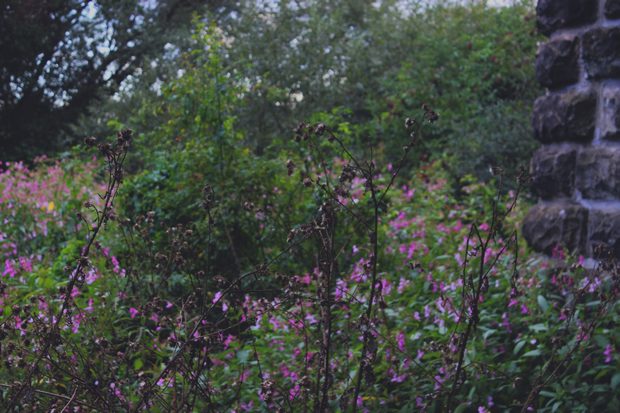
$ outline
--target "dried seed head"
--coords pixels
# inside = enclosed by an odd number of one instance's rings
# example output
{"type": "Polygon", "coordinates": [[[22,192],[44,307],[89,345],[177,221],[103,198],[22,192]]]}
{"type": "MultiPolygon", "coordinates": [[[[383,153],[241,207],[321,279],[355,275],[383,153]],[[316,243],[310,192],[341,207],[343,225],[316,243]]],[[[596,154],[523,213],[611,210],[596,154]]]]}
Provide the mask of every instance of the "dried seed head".
{"type": "Polygon", "coordinates": [[[415,120],[414,120],[410,118],[406,118],[405,123],[405,125],[406,129],[410,130],[411,129],[415,126],[415,120]]]}
{"type": "Polygon", "coordinates": [[[286,162],[286,165],[288,176],[290,176],[293,174],[295,167],[295,165],[292,160],[288,159],[286,162]]]}

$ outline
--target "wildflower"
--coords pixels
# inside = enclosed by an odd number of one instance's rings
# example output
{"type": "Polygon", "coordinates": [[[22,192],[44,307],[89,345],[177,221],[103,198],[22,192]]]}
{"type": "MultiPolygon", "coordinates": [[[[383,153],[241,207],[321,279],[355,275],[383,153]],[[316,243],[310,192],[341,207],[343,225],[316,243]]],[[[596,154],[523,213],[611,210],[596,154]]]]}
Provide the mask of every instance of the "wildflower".
{"type": "Polygon", "coordinates": [[[30,259],[26,257],[19,257],[19,260],[20,266],[24,271],[28,272],[32,272],[33,270],[32,263],[30,259]]]}
{"type": "Polygon", "coordinates": [[[606,364],[610,364],[612,362],[613,356],[613,348],[611,344],[607,344],[603,353],[605,357],[604,361],[606,364]]]}
{"type": "Polygon", "coordinates": [[[12,261],[12,260],[7,259],[6,261],[5,259],[5,269],[2,275],[4,276],[9,275],[12,279],[16,274],[17,276],[17,272],[12,261]]]}
{"type": "Polygon", "coordinates": [[[136,308],[132,307],[130,307],[129,311],[131,319],[134,319],[139,313],[139,312],[136,308]]]}
{"type": "Polygon", "coordinates": [[[397,341],[398,347],[401,352],[405,352],[406,351],[405,334],[402,332],[400,332],[397,337],[397,341]]]}

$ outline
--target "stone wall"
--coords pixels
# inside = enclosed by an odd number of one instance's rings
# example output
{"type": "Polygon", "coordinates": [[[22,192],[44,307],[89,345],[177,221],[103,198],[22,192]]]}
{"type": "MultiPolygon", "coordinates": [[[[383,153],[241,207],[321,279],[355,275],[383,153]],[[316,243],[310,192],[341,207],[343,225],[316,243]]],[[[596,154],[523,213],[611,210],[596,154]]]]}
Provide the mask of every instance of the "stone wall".
{"type": "Polygon", "coordinates": [[[549,38],[539,49],[536,62],[536,76],[541,85],[547,89],[545,95],[538,98],[534,104],[532,122],[535,138],[543,144],[533,157],[531,169],[534,190],[540,201],[530,211],[523,224],[523,235],[535,249],[549,253],[558,243],[575,252],[595,257],[602,247],[620,257],[620,0],[539,0],[536,8],[538,29],[549,38]]]}

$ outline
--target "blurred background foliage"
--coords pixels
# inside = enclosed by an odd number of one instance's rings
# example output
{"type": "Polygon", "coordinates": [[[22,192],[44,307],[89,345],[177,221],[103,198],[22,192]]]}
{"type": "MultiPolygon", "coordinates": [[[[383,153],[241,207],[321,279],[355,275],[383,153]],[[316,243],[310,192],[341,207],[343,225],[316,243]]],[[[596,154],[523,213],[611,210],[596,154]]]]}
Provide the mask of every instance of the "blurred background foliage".
{"type": "Polygon", "coordinates": [[[194,123],[184,134],[217,140],[207,111],[217,111],[217,94],[196,95],[205,77],[219,75],[218,88],[235,88],[234,99],[221,113],[253,154],[261,155],[269,148],[285,145],[295,124],[320,113],[338,114],[339,122],[351,124],[353,137],[360,150],[378,143],[389,156],[399,153],[406,137],[400,134],[402,119],[425,103],[436,109],[442,120],[418,154],[421,159],[448,157],[452,176],[470,173],[487,180],[490,166],[500,165],[509,173],[528,162],[534,144],[529,129],[530,104],[539,91],[533,77],[533,62],[538,36],[534,28],[533,7],[529,1],[516,1],[509,7],[494,8],[482,1],[428,3],[417,0],[352,0],[193,2],[189,0],[125,3],[121,7],[114,2],[43,2],[52,12],[46,14],[41,7],[28,9],[23,2],[10,2],[2,11],[3,94],[0,98],[0,116],[3,120],[0,141],[6,159],[29,158],[53,149],[62,149],[90,134],[109,136],[120,125],[132,127],[144,135],[159,129],[161,141],[180,137],[160,127],[167,117],[153,109],[163,101],[178,101],[184,110],[174,113],[176,123],[194,123]],[[194,34],[209,26],[218,40],[219,53],[209,55],[194,34]],[[218,73],[197,74],[207,55],[218,58],[218,73]]]}

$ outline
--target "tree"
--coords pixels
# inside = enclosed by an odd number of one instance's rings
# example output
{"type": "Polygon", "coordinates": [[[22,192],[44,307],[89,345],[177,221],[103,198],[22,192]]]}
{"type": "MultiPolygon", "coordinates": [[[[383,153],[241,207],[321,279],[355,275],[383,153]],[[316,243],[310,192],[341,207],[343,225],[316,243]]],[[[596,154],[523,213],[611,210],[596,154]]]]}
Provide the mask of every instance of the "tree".
{"type": "Polygon", "coordinates": [[[116,91],[124,80],[139,68],[145,57],[159,52],[172,32],[190,21],[191,13],[203,5],[215,12],[227,11],[233,2],[186,0],[130,1],[98,0],[89,1],[73,0],[3,0],[0,4],[0,149],[3,153],[4,160],[31,156],[56,148],[60,145],[59,138],[79,116],[85,113],[100,98],[116,91]]]}

